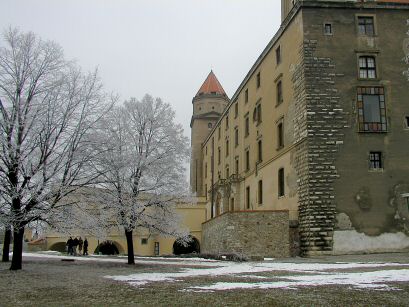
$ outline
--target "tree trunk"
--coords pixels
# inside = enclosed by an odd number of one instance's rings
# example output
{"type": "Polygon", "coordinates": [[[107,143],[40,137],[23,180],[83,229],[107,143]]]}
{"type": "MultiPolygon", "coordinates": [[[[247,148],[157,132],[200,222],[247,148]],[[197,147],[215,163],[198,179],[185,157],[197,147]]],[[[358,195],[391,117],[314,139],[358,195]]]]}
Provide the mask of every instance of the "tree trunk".
{"type": "Polygon", "coordinates": [[[13,251],[12,261],[11,265],[10,270],[21,270],[22,268],[22,261],[23,243],[24,231],[24,227],[22,227],[19,229],[14,230],[13,251]]]}
{"type": "Polygon", "coordinates": [[[11,229],[10,227],[6,227],[4,239],[3,248],[2,262],[9,262],[9,257],[11,238],[11,229]]]}
{"type": "Polygon", "coordinates": [[[133,239],[132,230],[130,231],[125,230],[125,233],[127,241],[128,260],[128,264],[135,264],[134,255],[133,239]]]}

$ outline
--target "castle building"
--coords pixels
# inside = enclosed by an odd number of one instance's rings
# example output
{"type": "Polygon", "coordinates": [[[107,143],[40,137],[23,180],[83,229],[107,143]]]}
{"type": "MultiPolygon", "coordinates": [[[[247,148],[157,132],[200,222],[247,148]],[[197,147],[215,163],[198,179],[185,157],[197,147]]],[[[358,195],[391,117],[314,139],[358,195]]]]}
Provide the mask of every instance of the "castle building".
{"type": "Polygon", "coordinates": [[[212,71],[193,99],[192,134],[191,187],[200,200],[206,202],[207,212],[206,221],[202,226],[202,252],[234,252],[257,256],[314,255],[409,250],[409,80],[403,73],[408,67],[403,58],[409,54],[409,0],[391,1],[300,1],[282,0],[282,25],[253,65],[232,97],[228,97],[212,71]]]}

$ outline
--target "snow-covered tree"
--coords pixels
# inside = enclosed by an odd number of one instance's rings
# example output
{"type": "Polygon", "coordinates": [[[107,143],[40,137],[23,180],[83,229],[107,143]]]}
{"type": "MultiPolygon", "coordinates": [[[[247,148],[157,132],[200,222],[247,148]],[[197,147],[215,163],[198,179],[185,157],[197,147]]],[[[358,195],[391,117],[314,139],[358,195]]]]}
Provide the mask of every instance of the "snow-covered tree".
{"type": "Polygon", "coordinates": [[[69,194],[90,183],[95,179],[95,174],[89,166],[97,153],[90,136],[92,129],[101,116],[109,109],[109,104],[105,103],[108,99],[102,92],[102,87],[96,72],[85,74],[73,63],[65,60],[60,46],[53,42],[41,40],[32,33],[22,33],[12,28],[5,32],[0,47],[0,194],[2,198],[0,212],[2,223],[12,226],[14,239],[11,269],[16,270],[22,268],[22,245],[25,226],[38,219],[52,224],[55,217],[58,221],[58,212],[61,212],[61,200],[69,194]]]}
{"type": "Polygon", "coordinates": [[[99,155],[95,161],[95,166],[100,174],[100,179],[104,192],[99,193],[101,203],[110,204],[106,211],[111,214],[110,220],[115,222],[124,230],[127,241],[128,259],[129,264],[134,264],[133,231],[139,228],[146,229],[153,233],[178,237],[187,237],[188,233],[186,229],[181,229],[181,219],[174,209],[177,202],[187,195],[188,185],[185,179],[185,169],[183,165],[189,157],[188,140],[183,134],[183,129],[174,120],[175,114],[170,105],[157,98],[147,95],[140,101],[133,98],[112,110],[109,117],[105,118],[96,138],[103,148],[104,155],[99,155]]]}

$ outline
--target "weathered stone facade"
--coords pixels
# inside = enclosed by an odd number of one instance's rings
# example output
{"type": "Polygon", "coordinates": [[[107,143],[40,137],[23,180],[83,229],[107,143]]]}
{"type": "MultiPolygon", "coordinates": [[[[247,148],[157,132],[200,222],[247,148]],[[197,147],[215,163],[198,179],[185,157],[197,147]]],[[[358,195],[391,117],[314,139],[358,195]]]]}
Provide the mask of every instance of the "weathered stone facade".
{"type": "Polygon", "coordinates": [[[297,113],[294,120],[296,134],[295,139],[298,143],[296,152],[295,165],[298,177],[299,209],[299,226],[301,246],[301,250],[304,255],[325,254],[331,253],[336,211],[332,184],[338,175],[334,162],[338,151],[338,147],[343,145],[343,134],[342,129],[347,128],[344,112],[340,104],[338,92],[335,86],[336,68],[330,58],[316,56],[317,41],[305,39],[300,49],[300,57],[301,61],[293,73],[293,83],[295,95],[295,102],[297,113]]]}
{"type": "Polygon", "coordinates": [[[290,257],[289,228],[289,218],[288,211],[242,211],[240,212],[228,212],[208,221],[203,224],[202,252],[207,253],[235,253],[244,255],[248,257],[290,257]]]}

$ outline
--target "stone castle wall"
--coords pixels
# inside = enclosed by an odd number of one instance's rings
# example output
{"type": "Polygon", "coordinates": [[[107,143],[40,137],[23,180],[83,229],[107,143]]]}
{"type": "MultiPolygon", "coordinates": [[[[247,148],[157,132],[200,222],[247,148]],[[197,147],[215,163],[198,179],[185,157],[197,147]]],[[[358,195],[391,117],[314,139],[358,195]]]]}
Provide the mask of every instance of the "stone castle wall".
{"type": "Polygon", "coordinates": [[[244,255],[248,257],[290,257],[289,228],[289,211],[250,211],[228,212],[217,217],[202,224],[203,225],[202,240],[202,253],[235,253],[244,255]]]}

